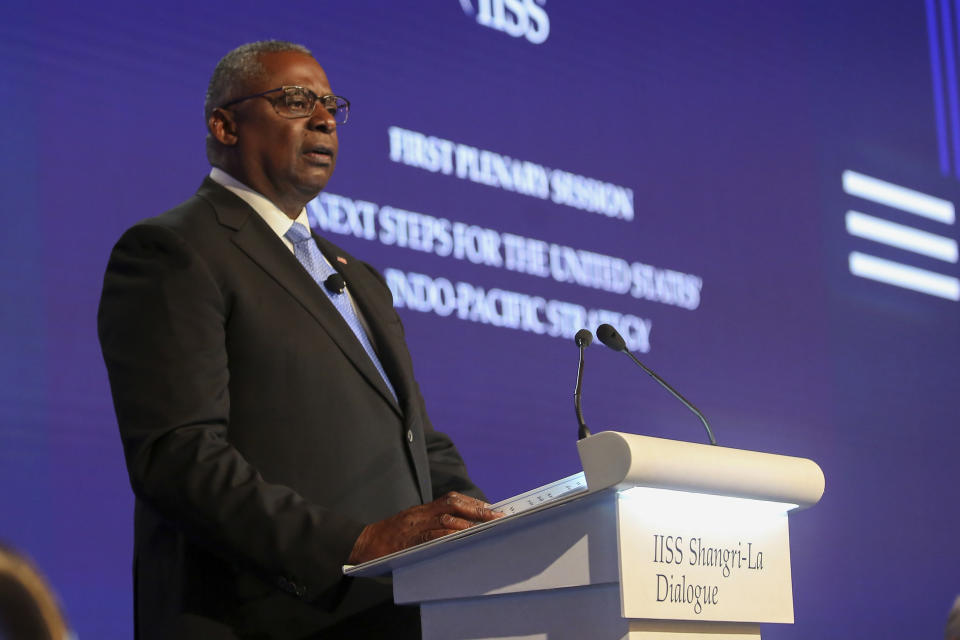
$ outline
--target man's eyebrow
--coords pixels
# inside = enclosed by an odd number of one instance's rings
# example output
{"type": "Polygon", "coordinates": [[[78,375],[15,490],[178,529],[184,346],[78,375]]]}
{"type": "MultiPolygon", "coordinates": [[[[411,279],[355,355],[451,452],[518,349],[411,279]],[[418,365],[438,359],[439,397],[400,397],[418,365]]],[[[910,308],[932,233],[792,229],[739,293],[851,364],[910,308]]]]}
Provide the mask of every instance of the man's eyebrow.
{"type": "Polygon", "coordinates": [[[287,83],[282,86],[297,87],[303,88],[314,92],[320,97],[331,95],[337,95],[328,87],[320,91],[318,91],[307,84],[299,83],[287,83]]]}

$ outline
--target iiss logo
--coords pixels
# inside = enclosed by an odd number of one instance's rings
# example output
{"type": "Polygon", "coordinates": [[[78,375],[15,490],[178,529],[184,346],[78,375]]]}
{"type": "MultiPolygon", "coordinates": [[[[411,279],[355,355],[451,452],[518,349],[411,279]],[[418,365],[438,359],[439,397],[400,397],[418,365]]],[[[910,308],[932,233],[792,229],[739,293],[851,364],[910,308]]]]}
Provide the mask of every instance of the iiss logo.
{"type": "Polygon", "coordinates": [[[549,35],[549,18],[544,7],[546,0],[460,0],[461,7],[466,15],[474,17],[480,25],[499,31],[516,38],[524,37],[533,44],[540,44],[546,41],[549,35]]]}

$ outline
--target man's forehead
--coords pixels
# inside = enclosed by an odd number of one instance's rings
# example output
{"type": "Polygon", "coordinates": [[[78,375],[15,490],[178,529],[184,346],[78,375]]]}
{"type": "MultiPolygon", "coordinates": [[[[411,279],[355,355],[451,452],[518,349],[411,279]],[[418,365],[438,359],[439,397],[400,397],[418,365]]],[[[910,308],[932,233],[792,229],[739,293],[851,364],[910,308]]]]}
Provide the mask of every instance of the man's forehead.
{"type": "Polygon", "coordinates": [[[264,90],[282,85],[298,85],[307,87],[315,90],[320,89],[329,90],[329,82],[323,69],[313,57],[299,52],[269,52],[260,55],[259,60],[266,72],[265,84],[272,86],[262,88],[264,90]]]}

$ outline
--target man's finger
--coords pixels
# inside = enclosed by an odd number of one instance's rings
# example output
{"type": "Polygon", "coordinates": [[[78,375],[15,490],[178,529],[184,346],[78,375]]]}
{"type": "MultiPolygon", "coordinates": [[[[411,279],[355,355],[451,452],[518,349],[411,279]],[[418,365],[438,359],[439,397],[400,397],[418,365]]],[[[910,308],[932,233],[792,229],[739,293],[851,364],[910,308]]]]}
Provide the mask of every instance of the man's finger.
{"type": "Polygon", "coordinates": [[[461,530],[469,528],[475,524],[474,521],[461,518],[448,513],[441,513],[438,517],[439,528],[444,529],[461,530]]]}
{"type": "Polygon", "coordinates": [[[452,508],[450,513],[454,513],[467,519],[474,522],[487,521],[502,517],[503,514],[490,510],[488,504],[482,501],[459,493],[452,492],[447,494],[441,500],[445,506],[452,508]]]}
{"type": "Polygon", "coordinates": [[[455,529],[433,529],[421,532],[411,546],[424,543],[457,532],[455,529]]]}

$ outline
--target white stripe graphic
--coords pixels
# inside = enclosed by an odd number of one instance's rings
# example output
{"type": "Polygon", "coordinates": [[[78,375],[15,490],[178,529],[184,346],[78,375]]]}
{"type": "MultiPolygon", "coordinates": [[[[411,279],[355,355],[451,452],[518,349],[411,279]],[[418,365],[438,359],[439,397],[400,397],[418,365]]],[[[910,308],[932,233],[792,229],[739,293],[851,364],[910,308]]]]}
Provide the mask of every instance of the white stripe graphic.
{"type": "Polygon", "coordinates": [[[852,274],[857,276],[935,296],[955,301],[960,300],[960,279],[895,262],[852,251],[849,255],[849,268],[852,274]]]}
{"type": "Polygon", "coordinates": [[[952,202],[897,185],[846,169],[842,175],[843,186],[845,193],[951,225],[956,221],[955,208],[952,202]]]}
{"type": "Polygon", "coordinates": [[[846,215],[846,228],[849,233],[855,236],[914,252],[948,262],[958,263],[958,243],[953,239],[930,233],[855,211],[848,211],[846,215]]]}

